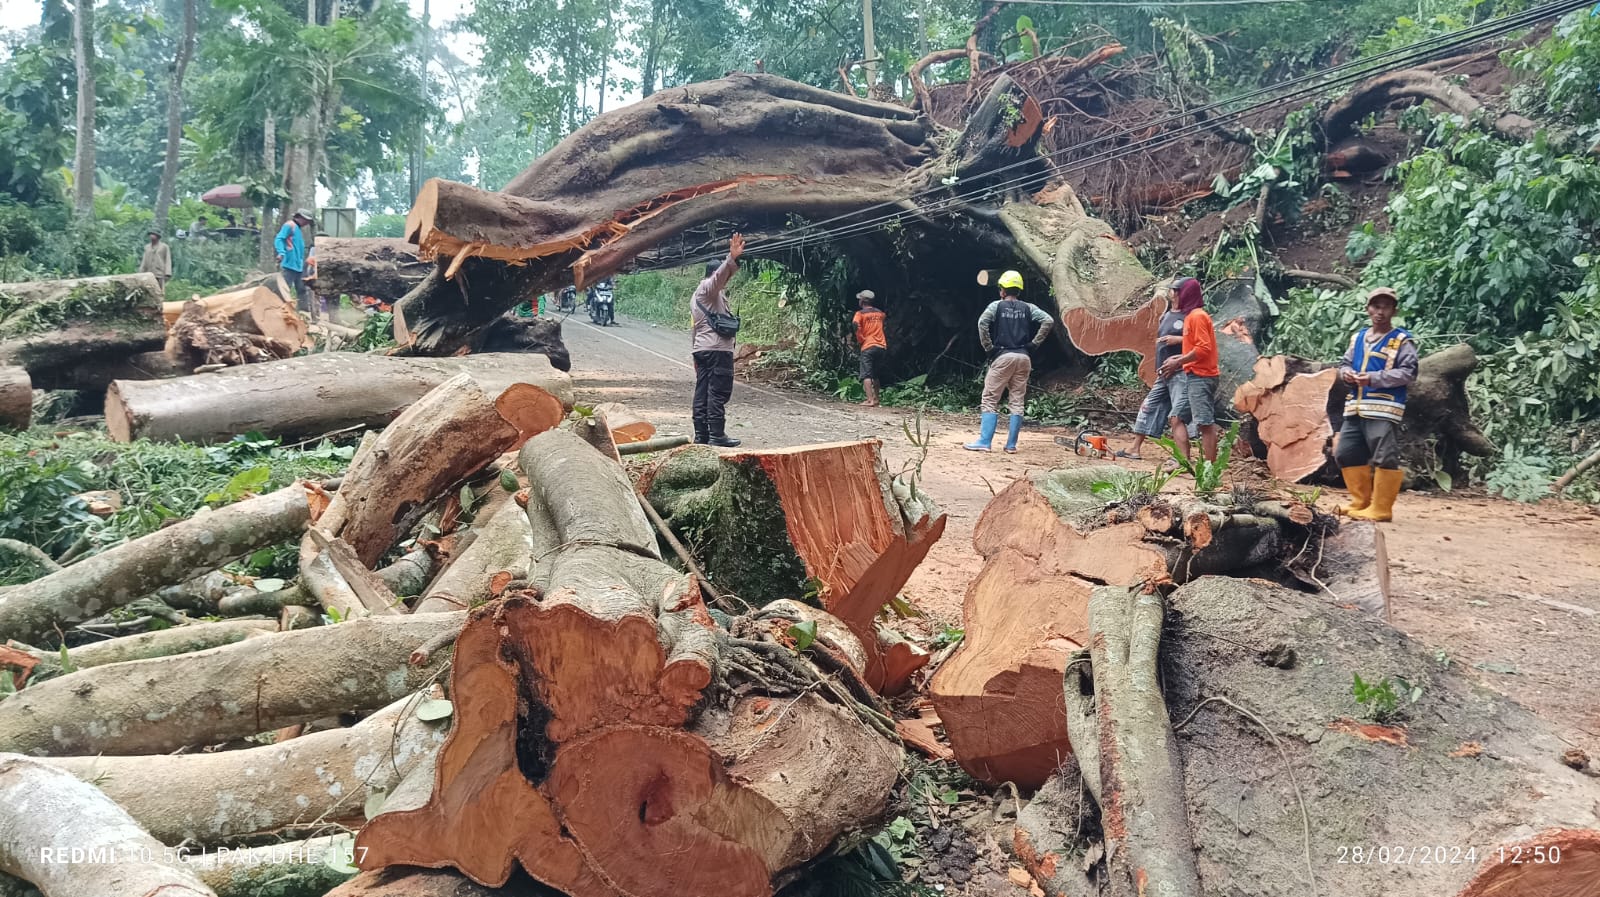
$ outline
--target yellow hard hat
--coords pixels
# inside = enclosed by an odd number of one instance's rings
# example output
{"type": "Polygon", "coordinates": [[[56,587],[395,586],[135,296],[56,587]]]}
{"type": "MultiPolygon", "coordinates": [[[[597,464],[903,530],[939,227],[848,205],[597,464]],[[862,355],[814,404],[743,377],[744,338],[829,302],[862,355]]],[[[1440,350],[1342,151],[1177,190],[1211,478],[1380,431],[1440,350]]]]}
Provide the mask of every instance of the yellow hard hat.
{"type": "Polygon", "coordinates": [[[1019,272],[1012,270],[1008,270],[1001,274],[998,281],[999,287],[1003,289],[1014,288],[1020,290],[1024,288],[1024,284],[1023,279],[1019,272]]]}

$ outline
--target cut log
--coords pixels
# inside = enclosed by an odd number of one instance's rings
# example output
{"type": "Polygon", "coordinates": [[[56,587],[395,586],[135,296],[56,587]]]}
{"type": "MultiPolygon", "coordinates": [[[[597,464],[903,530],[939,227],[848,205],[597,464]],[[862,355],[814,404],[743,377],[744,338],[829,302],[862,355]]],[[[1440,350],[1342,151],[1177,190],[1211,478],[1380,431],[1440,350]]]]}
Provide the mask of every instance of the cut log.
{"type": "Polygon", "coordinates": [[[0,428],[24,430],[31,426],[33,397],[31,377],[25,368],[12,366],[0,366],[0,428]]]}
{"type": "Polygon", "coordinates": [[[367,798],[392,792],[407,774],[437,752],[445,737],[445,722],[425,722],[415,717],[420,696],[410,694],[351,727],[312,733],[283,742],[240,750],[179,755],[55,757],[40,761],[97,785],[152,835],[167,844],[223,845],[250,836],[300,826],[331,824],[361,825],[367,798]]]}
{"type": "Polygon", "coordinates": [[[163,897],[216,897],[215,893],[178,861],[175,853],[145,832],[125,812],[92,785],[31,759],[11,754],[0,754],[0,870],[36,885],[44,897],[127,897],[131,895],[159,895],[163,897]]]}
{"type": "Polygon", "coordinates": [[[162,315],[170,333],[165,348],[167,355],[191,368],[212,364],[233,365],[289,356],[312,345],[306,323],[300,318],[292,302],[287,302],[266,287],[255,287],[179,302],[164,303],[162,315]]]}
{"type": "MultiPolygon", "coordinates": [[[[231,620],[197,625],[177,627],[94,642],[68,650],[68,664],[73,671],[121,662],[195,652],[230,644],[277,631],[277,624],[270,620],[231,620]]],[[[37,683],[61,674],[62,669],[60,653],[24,649],[34,660],[32,681],[37,683]]],[[[9,666],[4,658],[0,658],[0,669],[9,666]]],[[[10,643],[12,649],[22,648],[16,643],[10,643]]]]}
{"type": "Polygon", "coordinates": [[[107,429],[114,440],[124,443],[136,438],[211,443],[252,431],[285,438],[306,438],[358,426],[381,428],[432,389],[459,373],[470,373],[484,389],[497,394],[513,383],[533,384],[558,397],[566,408],[571,404],[570,377],[551,368],[548,360],[532,355],[490,354],[447,359],[415,359],[348,353],[321,353],[198,376],[164,381],[118,381],[113,383],[106,400],[107,429]]]}
{"type": "Polygon", "coordinates": [[[1338,528],[1323,537],[1316,551],[1289,568],[1296,578],[1318,589],[1328,598],[1341,606],[1355,608],[1392,623],[1389,565],[1383,529],[1369,521],[1343,519],[1338,522],[1338,528]]]}
{"type": "Polygon", "coordinates": [[[882,460],[877,440],[759,451],[721,452],[700,445],[673,452],[646,474],[640,486],[677,535],[700,552],[697,559],[719,588],[754,604],[815,593],[822,606],[850,627],[868,650],[867,684],[882,690],[885,680],[875,619],[879,611],[894,598],[945,528],[946,517],[926,496],[897,489],[882,460]]]}
{"type": "Polygon", "coordinates": [[[569,432],[556,430],[532,438],[518,458],[530,482],[529,511],[550,522],[550,532],[534,535],[557,546],[537,566],[543,602],[516,595],[476,610],[457,641],[449,691],[455,703],[455,727],[440,756],[432,796],[424,806],[381,813],[358,836],[358,856],[364,869],[396,865],[456,868],[480,884],[499,887],[518,863],[534,878],[575,897],[769,895],[774,876],[817,855],[835,837],[881,814],[901,760],[901,751],[869,724],[874,712],[827,687],[828,677],[779,642],[731,637],[710,618],[693,583],[661,562],[653,534],[621,469],[569,432]],[[736,688],[731,710],[704,700],[711,689],[736,688]]]}
{"type": "Polygon", "coordinates": [[[690,444],[690,437],[681,435],[661,436],[641,442],[627,443],[617,446],[618,454],[624,456],[662,451],[690,444]]]}
{"type": "Polygon", "coordinates": [[[526,510],[513,501],[506,501],[478,528],[476,538],[431,585],[423,599],[415,607],[416,613],[441,612],[474,608],[496,597],[513,581],[527,581],[531,571],[533,551],[532,533],[526,510]]]}
{"type": "Polygon", "coordinates": [[[337,300],[342,293],[352,297],[371,296],[385,303],[394,304],[427,275],[433,266],[419,259],[414,246],[401,238],[341,238],[319,237],[316,242],[316,292],[329,300],[337,300]]]}
{"type": "MultiPolygon", "coordinates": [[[[1274,476],[1287,482],[1302,482],[1319,473],[1331,478],[1335,470],[1330,443],[1340,419],[1348,387],[1338,381],[1336,367],[1289,356],[1267,356],[1257,360],[1254,379],[1240,386],[1233,395],[1234,408],[1256,419],[1258,438],[1265,444],[1267,465],[1274,476]]],[[[1458,476],[1461,472],[1461,454],[1490,455],[1495,449],[1471,420],[1464,382],[1478,363],[1470,345],[1460,344],[1422,358],[1417,381],[1411,385],[1401,435],[1401,453],[1411,467],[1440,465],[1458,476]]]]}
{"type": "Polygon", "coordinates": [[[131,274],[78,279],[0,284],[0,365],[27,368],[35,389],[104,389],[110,380],[106,373],[139,353],[159,350],[166,339],[161,316],[163,297],[153,274],[131,274]]]}
{"type": "Polygon", "coordinates": [[[1158,679],[1158,659],[1165,612],[1163,597],[1151,587],[1100,586],[1093,589],[1089,602],[1089,648],[1076,652],[1067,669],[1068,727],[1071,740],[1081,746],[1095,745],[1092,751],[1085,749],[1080,770],[1100,809],[1104,841],[1115,848],[1105,857],[1109,875],[1107,893],[1113,897],[1141,897],[1148,892],[1176,897],[1199,897],[1202,891],[1194,855],[1177,747],[1158,679]],[[1098,759],[1097,766],[1087,763],[1089,755],[1098,759]]]}
{"type": "Polygon", "coordinates": [[[963,607],[965,638],[931,680],[928,693],[942,721],[957,759],[969,773],[982,780],[1037,788],[1071,754],[1064,703],[1054,698],[1071,652],[1087,643],[1087,607],[1093,585],[1173,580],[1181,582],[1212,573],[1237,572],[1288,576],[1275,566],[1332,523],[1324,514],[1305,527],[1240,508],[1178,496],[1141,496],[1120,505],[1094,493],[1096,483],[1128,484],[1133,474],[1116,465],[1094,465],[1036,474],[1017,480],[988,504],[975,527],[974,544],[985,563],[967,591],[963,607]]]}
{"type": "Polygon", "coordinates": [[[1070,187],[1063,182],[1034,197],[1032,202],[1007,202],[1000,208],[1000,218],[1016,241],[1017,248],[1047,278],[1050,289],[1027,290],[1028,300],[1047,308],[1052,302],[1063,325],[1059,335],[1063,342],[1089,355],[1100,355],[1115,351],[1131,351],[1141,356],[1140,375],[1147,385],[1155,382],[1154,348],[1159,323],[1168,306],[1164,299],[1150,295],[1155,280],[1106,222],[1090,217],[1070,187]]]}
{"type": "MultiPolygon", "coordinates": [[[[1597,866],[1593,832],[1600,829],[1600,782],[1560,763],[1565,746],[1548,725],[1512,701],[1485,690],[1468,672],[1436,662],[1433,647],[1415,643],[1389,625],[1316,596],[1253,581],[1208,576],[1174,592],[1161,643],[1161,681],[1175,732],[1188,832],[1204,893],[1267,897],[1316,893],[1369,897],[1396,895],[1580,895],[1592,890],[1597,866]],[[1400,677],[1421,690],[1414,705],[1404,696],[1396,716],[1382,726],[1348,719],[1363,710],[1350,697],[1355,676],[1400,677]],[[1560,864],[1511,864],[1517,844],[1570,847],[1560,864]],[[1380,863],[1365,851],[1396,844],[1417,863],[1380,863]]],[[[1073,802],[1061,802],[1062,813],[1049,820],[1059,840],[1033,864],[1038,872],[1068,867],[1110,832],[1104,813],[1097,822],[1091,802],[1080,826],[1073,802]],[[1083,836],[1058,843],[1077,829],[1083,836]]],[[[1027,840],[1046,845],[1051,835],[1026,818],[1027,840]]],[[[1092,852],[1109,857],[1128,847],[1120,841],[1092,852]]]]}
{"type": "Polygon", "coordinates": [[[0,703],[0,743],[20,752],[56,756],[87,754],[129,755],[166,752],[189,746],[219,743],[341,713],[372,712],[426,685],[448,659],[448,652],[438,652],[426,665],[409,665],[411,651],[434,635],[461,626],[460,613],[367,618],[329,627],[279,633],[205,651],[91,668],[29,687],[0,703]]]}
{"type": "Polygon", "coordinates": [[[341,834],[255,847],[184,854],[181,858],[185,867],[215,891],[218,897],[319,897],[350,878],[351,874],[334,868],[333,862],[345,860],[353,847],[353,835],[341,834]]]}
{"type": "Polygon", "coordinates": [[[53,633],[56,627],[80,623],[144,596],[163,586],[178,583],[214,569],[249,552],[297,536],[310,517],[306,486],[299,484],[197,516],[89,558],[30,583],[0,591],[0,636],[33,643],[53,633]]]}
{"type": "Polygon", "coordinates": [[[595,412],[604,415],[611,432],[614,443],[619,447],[624,444],[644,442],[650,440],[657,432],[654,424],[638,416],[621,403],[609,402],[595,406],[595,412]]]}

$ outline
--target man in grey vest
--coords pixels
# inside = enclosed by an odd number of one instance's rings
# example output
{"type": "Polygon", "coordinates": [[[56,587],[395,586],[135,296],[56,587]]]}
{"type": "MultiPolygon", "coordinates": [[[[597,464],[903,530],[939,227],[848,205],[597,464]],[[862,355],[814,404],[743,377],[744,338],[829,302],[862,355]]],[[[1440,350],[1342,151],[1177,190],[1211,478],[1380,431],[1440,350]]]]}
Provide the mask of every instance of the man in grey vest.
{"type": "Polygon", "coordinates": [[[1031,373],[1031,351],[1043,343],[1053,327],[1053,318],[1033,304],[1022,301],[1023,279],[1017,271],[1006,271],[999,277],[1000,299],[989,304],[978,320],[979,340],[992,359],[986,373],[981,404],[981,431],[978,439],[964,445],[967,450],[989,452],[997,425],[999,400],[1002,391],[1007,392],[1011,414],[1005,451],[1015,454],[1024,412],[1028,380],[1031,373]]]}

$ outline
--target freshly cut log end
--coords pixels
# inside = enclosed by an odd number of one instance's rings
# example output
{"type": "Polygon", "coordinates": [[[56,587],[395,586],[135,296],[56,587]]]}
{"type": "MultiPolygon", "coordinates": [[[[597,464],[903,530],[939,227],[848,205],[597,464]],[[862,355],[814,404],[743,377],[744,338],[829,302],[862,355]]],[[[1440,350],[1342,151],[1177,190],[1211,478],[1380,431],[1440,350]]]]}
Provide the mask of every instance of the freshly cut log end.
{"type": "Polygon", "coordinates": [[[166,351],[168,355],[192,368],[207,364],[236,364],[289,356],[311,344],[306,323],[300,318],[293,305],[265,287],[253,287],[180,302],[164,303],[163,317],[169,330],[166,351]]]}
{"type": "Polygon", "coordinates": [[[867,684],[882,690],[886,680],[874,619],[881,608],[895,597],[945,529],[946,516],[926,497],[895,484],[881,459],[881,442],[868,440],[749,452],[722,452],[693,446],[670,454],[643,478],[641,487],[677,533],[689,544],[704,546],[698,559],[717,585],[754,604],[805,595],[810,581],[820,583],[819,600],[822,606],[849,626],[869,652],[867,684]]]}
{"type": "Polygon", "coordinates": [[[1600,890],[1600,830],[1553,829],[1523,841],[1491,848],[1483,867],[1458,897],[1586,897],[1600,890]]]}
{"type": "Polygon", "coordinates": [[[598,414],[603,414],[611,432],[614,443],[619,446],[625,444],[644,442],[655,436],[656,428],[654,424],[638,416],[621,403],[608,402],[597,405],[594,410],[598,414]]]}
{"type": "MultiPolygon", "coordinates": [[[[773,876],[815,856],[844,831],[861,827],[882,812],[900,764],[900,750],[819,689],[779,690],[756,671],[764,655],[727,637],[706,610],[692,579],[674,572],[656,555],[651,530],[620,467],[570,432],[557,430],[530,439],[519,459],[529,481],[528,512],[536,541],[552,545],[533,575],[545,598],[514,594],[474,611],[456,643],[450,686],[455,726],[436,763],[432,792],[422,803],[396,807],[372,820],[358,837],[358,855],[367,870],[396,865],[456,868],[479,884],[499,888],[519,865],[535,879],[575,897],[753,897],[771,893],[773,876]],[[734,681],[744,681],[745,697],[732,699],[734,681]]],[[[773,642],[761,642],[795,674],[810,662],[773,642]]]]}

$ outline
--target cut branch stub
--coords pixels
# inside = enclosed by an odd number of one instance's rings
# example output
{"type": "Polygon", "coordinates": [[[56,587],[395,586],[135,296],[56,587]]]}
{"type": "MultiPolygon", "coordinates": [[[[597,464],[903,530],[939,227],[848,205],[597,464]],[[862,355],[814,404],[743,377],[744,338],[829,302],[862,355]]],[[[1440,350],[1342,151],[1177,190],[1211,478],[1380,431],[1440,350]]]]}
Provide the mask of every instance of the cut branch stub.
{"type": "Polygon", "coordinates": [[[546,599],[514,595],[475,610],[456,643],[451,682],[455,727],[438,760],[432,795],[424,804],[383,813],[366,826],[357,842],[365,869],[400,864],[438,868],[451,865],[481,884],[499,887],[519,862],[533,878],[577,897],[766,895],[775,874],[814,856],[842,831],[881,813],[898,767],[900,751],[841,709],[806,689],[792,700],[747,696],[723,711],[703,700],[735,670],[749,671],[753,656],[740,655],[707,613],[691,580],[666,566],[621,469],[569,432],[552,431],[531,439],[519,458],[530,482],[528,507],[539,543],[550,542],[533,575],[546,599]],[[848,800],[817,796],[830,789],[849,795],[848,800]]]}

